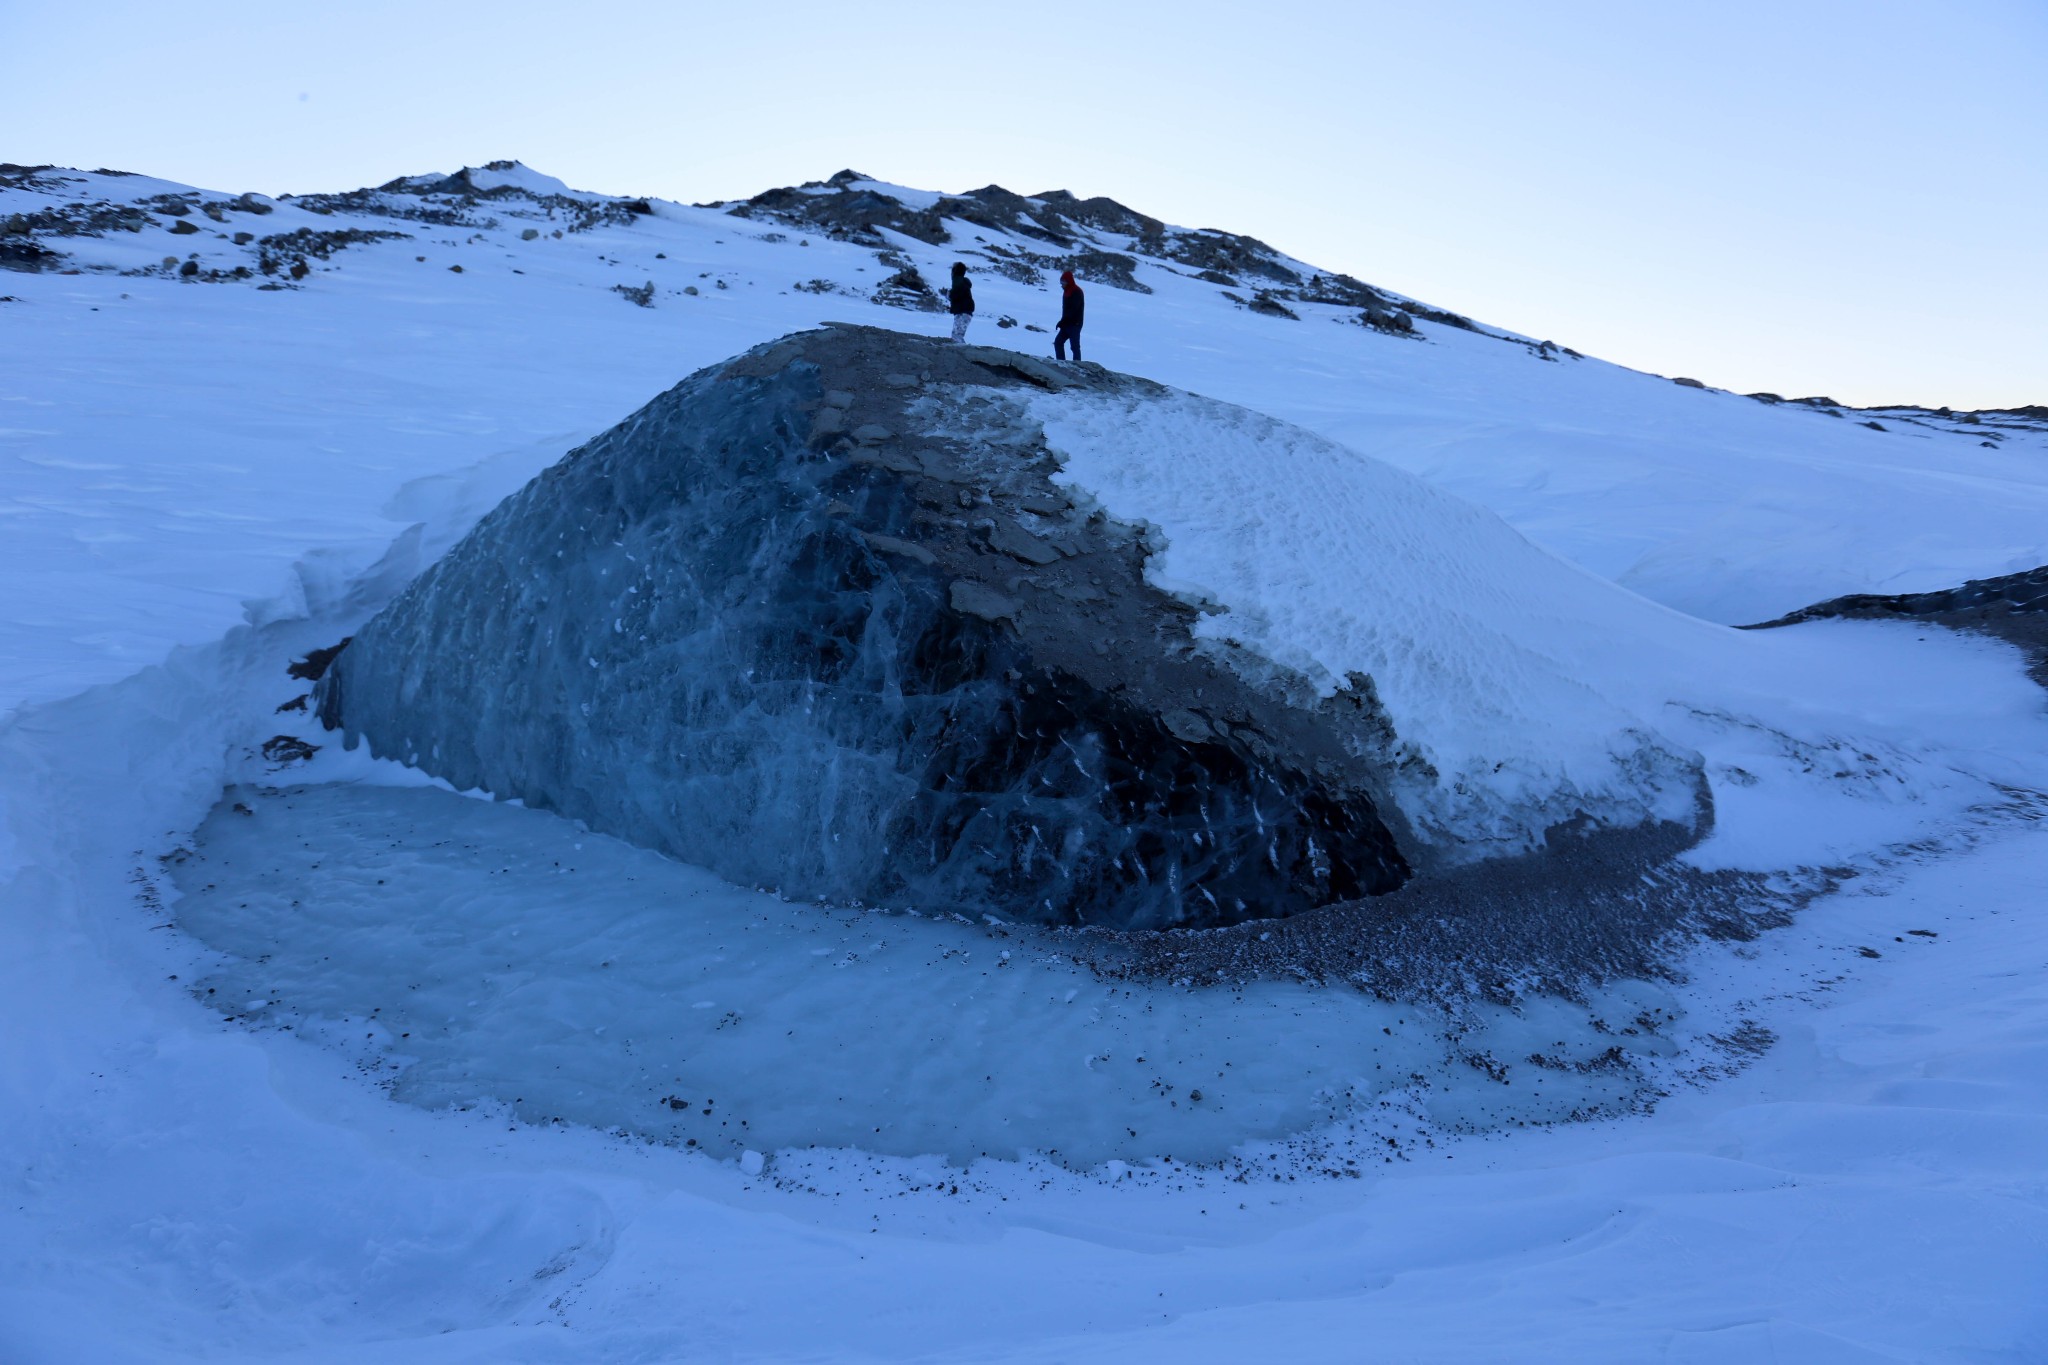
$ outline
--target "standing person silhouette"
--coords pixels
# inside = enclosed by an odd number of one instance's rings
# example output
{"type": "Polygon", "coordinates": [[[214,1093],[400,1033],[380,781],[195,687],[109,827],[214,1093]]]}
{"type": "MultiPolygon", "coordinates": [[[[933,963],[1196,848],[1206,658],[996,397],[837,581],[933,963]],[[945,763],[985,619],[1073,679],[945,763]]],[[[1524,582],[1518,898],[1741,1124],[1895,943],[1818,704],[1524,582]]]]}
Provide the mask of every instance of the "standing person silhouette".
{"type": "Polygon", "coordinates": [[[1081,360],[1080,335],[1084,321],[1085,293],[1076,282],[1072,270],[1062,272],[1060,279],[1063,292],[1061,316],[1054,340],[1055,357],[1063,361],[1067,358],[1065,351],[1068,344],[1072,346],[1072,358],[1076,363],[1081,360]]]}
{"type": "Polygon", "coordinates": [[[953,321],[952,338],[953,343],[962,343],[974,312],[974,302],[966,263],[956,261],[952,268],[952,281],[949,291],[949,302],[953,321]]]}

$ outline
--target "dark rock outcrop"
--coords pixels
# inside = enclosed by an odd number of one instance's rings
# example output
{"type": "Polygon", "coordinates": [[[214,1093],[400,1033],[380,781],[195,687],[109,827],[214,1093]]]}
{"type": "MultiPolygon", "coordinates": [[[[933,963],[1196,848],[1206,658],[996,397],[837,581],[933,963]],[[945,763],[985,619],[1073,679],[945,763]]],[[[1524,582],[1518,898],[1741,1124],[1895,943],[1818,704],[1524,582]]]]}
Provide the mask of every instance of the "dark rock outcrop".
{"type": "Polygon", "coordinates": [[[2030,675],[2048,688],[2048,564],[2020,572],[1965,583],[1955,588],[1908,594],[1852,594],[1821,602],[1745,629],[1769,629],[1820,619],[1909,619],[1991,635],[2020,647],[2031,659],[2030,675]]]}

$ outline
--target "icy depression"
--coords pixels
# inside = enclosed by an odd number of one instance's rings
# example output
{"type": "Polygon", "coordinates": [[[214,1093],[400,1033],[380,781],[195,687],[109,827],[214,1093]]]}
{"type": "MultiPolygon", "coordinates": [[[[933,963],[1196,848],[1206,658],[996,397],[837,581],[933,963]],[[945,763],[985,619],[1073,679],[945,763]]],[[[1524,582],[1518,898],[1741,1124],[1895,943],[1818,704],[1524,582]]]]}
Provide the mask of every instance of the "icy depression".
{"type": "Polygon", "coordinates": [[[1683,842],[1707,822],[1710,806],[1699,755],[1594,681],[1629,650],[1630,615],[1658,611],[1539,552],[1491,515],[1284,423],[1126,376],[867,328],[834,327],[785,339],[688,379],[512,496],[353,639],[321,683],[322,720],[450,783],[521,800],[747,884],[808,898],[1124,928],[1230,924],[1382,894],[1423,872],[1628,831],[1683,842]]]}

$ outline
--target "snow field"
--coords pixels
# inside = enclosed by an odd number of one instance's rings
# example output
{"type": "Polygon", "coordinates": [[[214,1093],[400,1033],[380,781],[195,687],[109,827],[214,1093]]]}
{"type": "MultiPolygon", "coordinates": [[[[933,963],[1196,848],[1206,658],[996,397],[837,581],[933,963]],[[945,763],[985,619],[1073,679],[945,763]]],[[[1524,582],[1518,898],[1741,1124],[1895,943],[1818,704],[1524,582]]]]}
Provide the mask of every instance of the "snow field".
{"type": "MultiPolygon", "coordinates": [[[[427,1112],[364,1082],[383,1050],[225,1022],[189,996],[195,944],[178,936],[157,858],[190,838],[229,783],[272,779],[246,749],[277,730],[282,660],[345,633],[500,495],[685,371],[824,316],[892,317],[854,299],[779,292],[798,278],[877,279],[867,252],[757,240],[759,226],[661,204],[654,219],[563,240],[418,231],[416,241],[347,249],[297,294],[98,275],[7,276],[0,312],[0,565],[0,1037],[0,1352],[21,1362],[1084,1359],[1337,1360],[2030,1361],[2048,1336],[2042,1150],[2048,1150],[2048,920],[2038,912],[2048,853],[2038,822],[1985,829],[1974,846],[1919,849],[1750,946],[1703,945],[1685,960],[1688,1026],[1747,1020],[1779,1039],[1745,1071],[1696,1087],[1678,1070],[1653,1116],[1451,1141],[1405,1129],[1407,1155],[1361,1180],[1321,1178],[1313,1151],[1259,1182],[1164,1164],[1076,1173],[1044,1161],[941,1161],[826,1151],[777,1155],[764,1172],[578,1126],[519,1123],[496,1103],[427,1112]],[[665,291],[644,311],[607,291],[652,276],[665,291]]],[[[1288,418],[1496,509],[1538,544],[1668,604],[1724,621],[1760,618],[1840,591],[1929,588],[2042,561],[2039,441],[1891,431],[1657,383],[1596,361],[1541,363],[1516,346],[1422,323],[1428,344],[1239,313],[1206,287],[1141,263],[1152,297],[1091,289],[1090,355],[1288,418]]],[[[1992,781],[2041,788],[2028,699],[2004,647],[1901,627],[1834,623],[1738,640],[1779,660],[1747,707],[1663,713],[1667,733],[1708,755],[1720,822],[1698,861],[1783,866],[1966,824],[1992,781]]],[[[986,279],[983,311],[1050,309],[1050,293],[986,279]]],[[[152,230],[132,240],[140,264],[214,240],[152,230]]],[[[461,910],[506,924],[546,903],[492,907],[466,886],[461,910]]],[[[282,206],[259,229],[346,224],[282,206]]],[[[612,1004],[576,980],[563,993],[578,1008],[612,1004]]],[[[117,263],[124,235],[76,244],[117,263]]],[[[906,244],[933,275],[948,254],[906,244]]]]}
{"type": "Polygon", "coordinates": [[[431,1113],[387,1101],[348,1054],[282,1030],[222,1024],[186,994],[191,946],[162,931],[129,849],[172,844],[226,780],[262,773],[231,739],[275,705],[278,662],[319,630],[283,624],[54,708],[7,732],[4,774],[35,774],[49,800],[21,822],[38,852],[7,881],[0,1025],[41,1045],[9,1050],[0,1085],[28,1102],[0,1104],[0,1148],[17,1156],[0,1249],[9,1348],[22,1360],[474,1361],[620,1357],[1085,1359],[1169,1351],[1196,1361],[1242,1359],[1278,1339],[1307,1360],[1477,1361],[1512,1341],[1524,1357],[1911,1360],[2022,1359],[2046,1324],[2031,1288],[2047,1271],[2038,1156],[2048,1123],[2048,927],[2034,911],[2045,852],[2037,825],[1986,830],[1972,846],[1916,855],[1808,908],[1792,927],[1742,949],[1706,944],[1689,956],[1685,1005],[1701,1026],[1744,1019],[1780,1038],[1747,1072],[1677,1089],[1652,1117],[1428,1144],[1409,1126],[1402,1159],[1361,1181],[1329,1180],[1312,1150],[1247,1183],[1177,1163],[1074,1174],[1040,1161],[944,1163],[827,1152],[776,1155],[762,1182],[735,1165],[582,1129],[517,1123],[504,1105],[431,1113]]]}

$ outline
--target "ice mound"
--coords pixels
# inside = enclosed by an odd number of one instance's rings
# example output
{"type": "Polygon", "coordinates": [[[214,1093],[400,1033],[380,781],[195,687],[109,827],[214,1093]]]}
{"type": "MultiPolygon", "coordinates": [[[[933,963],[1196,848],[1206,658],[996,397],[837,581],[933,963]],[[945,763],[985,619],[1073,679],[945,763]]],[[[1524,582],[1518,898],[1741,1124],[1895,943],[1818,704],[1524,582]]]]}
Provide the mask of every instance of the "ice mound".
{"type": "Polygon", "coordinates": [[[1664,613],[1541,554],[1491,515],[1285,424],[1121,375],[867,328],[834,327],[785,339],[692,377],[535,479],[362,630],[322,682],[322,719],[446,780],[554,810],[742,882],[809,897],[1131,927],[1234,923],[1379,894],[1424,870],[1607,831],[1694,828],[1706,809],[1699,759],[1593,680],[1626,665],[1630,635],[1664,613]]]}

